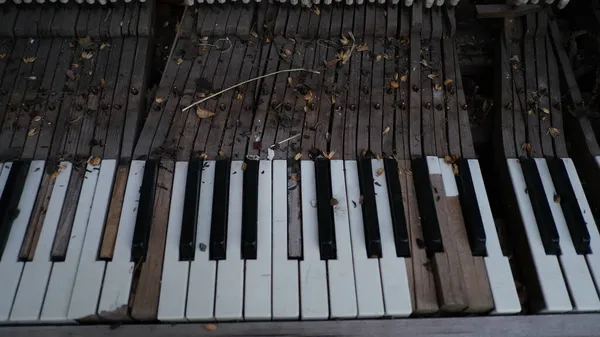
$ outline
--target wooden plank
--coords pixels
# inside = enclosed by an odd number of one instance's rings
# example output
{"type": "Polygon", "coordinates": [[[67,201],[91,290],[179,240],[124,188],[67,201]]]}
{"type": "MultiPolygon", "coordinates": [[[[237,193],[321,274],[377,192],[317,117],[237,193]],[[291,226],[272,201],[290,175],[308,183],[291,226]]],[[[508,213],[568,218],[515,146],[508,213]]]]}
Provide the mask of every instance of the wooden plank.
{"type": "MultiPolygon", "coordinates": [[[[350,158],[345,158],[345,132],[346,118],[351,112],[348,106],[348,102],[355,100],[348,95],[350,91],[350,80],[352,59],[350,59],[348,63],[335,66],[336,75],[335,79],[334,90],[335,103],[332,104],[332,112],[330,142],[328,152],[334,151],[340,156],[345,159],[355,159],[354,157],[350,158]]],[[[345,15],[346,11],[342,11],[338,9],[339,15],[345,15]]],[[[352,16],[346,19],[353,20],[353,16],[352,16]]],[[[353,58],[360,57],[357,53],[353,58]]]]}
{"type": "Polygon", "coordinates": [[[524,144],[529,142],[528,137],[526,121],[527,112],[526,101],[526,95],[523,69],[524,65],[523,60],[523,56],[521,52],[522,36],[521,24],[523,20],[517,20],[514,25],[516,36],[512,35],[509,44],[511,53],[506,55],[510,60],[509,65],[512,72],[512,106],[513,114],[512,121],[514,129],[514,137],[516,153],[517,156],[525,156],[529,155],[525,151],[528,147],[524,144]]]}
{"type": "Polygon", "coordinates": [[[49,37],[53,36],[51,28],[53,19],[57,8],[51,7],[46,7],[42,12],[38,24],[38,29],[37,34],[41,37],[49,37]]]}
{"type": "Polygon", "coordinates": [[[398,23],[400,19],[399,16],[399,5],[390,3],[387,3],[386,14],[387,25],[386,26],[386,36],[396,38],[398,35],[398,23]]]}
{"type": "Polygon", "coordinates": [[[155,7],[156,1],[145,1],[140,4],[139,9],[139,18],[137,21],[137,37],[152,37],[154,31],[154,27],[155,7]]]}
{"type": "Polygon", "coordinates": [[[447,85],[444,85],[444,89],[446,105],[446,114],[447,122],[449,155],[453,156],[455,155],[462,156],[461,146],[460,123],[460,119],[458,110],[457,91],[457,86],[456,82],[459,80],[454,67],[454,59],[453,55],[454,51],[454,43],[453,38],[449,36],[447,29],[446,34],[442,45],[444,56],[444,82],[447,79],[453,81],[447,85]]]}
{"type": "MultiPolygon", "coordinates": [[[[356,143],[356,151],[357,155],[370,155],[369,133],[372,86],[372,75],[373,56],[370,52],[362,52],[362,61],[360,71],[360,98],[357,105],[358,109],[356,143]]],[[[371,48],[373,47],[373,37],[366,33],[368,22],[365,25],[365,38],[361,41],[371,48]]]]}
{"type": "Polygon", "coordinates": [[[144,32],[143,29],[139,29],[139,27],[143,27],[146,23],[141,18],[140,12],[142,8],[140,2],[136,2],[131,5],[131,19],[129,27],[129,36],[137,36],[142,37],[144,32]]]}
{"type": "Polygon", "coordinates": [[[225,30],[225,36],[234,36],[236,35],[238,23],[240,22],[240,16],[244,16],[248,15],[249,17],[252,13],[247,13],[243,10],[245,6],[243,7],[235,3],[231,5],[231,9],[227,20],[227,24],[225,30]]]}
{"type": "Polygon", "coordinates": [[[408,79],[410,68],[410,45],[410,22],[411,10],[403,6],[400,6],[400,42],[398,47],[397,64],[397,70],[393,77],[399,86],[397,98],[397,116],[395,122],[395,151],[398,159],[411,159],[409,133],[409,95],[412,93],[408,79]]]}
{"type": "Polygon", "coordinates": [[[384,46],[385,42],[383,38],[375,37],[372,46],[368,46],[371,48],[372,73],[373,73],[371,85],[370,114],[369,137],[369,147],[372,153],[376,155],[382,155],[382,140],[384,127],[383,122],[384,115],[391,115],[389,111],[384,111],[384,104],[383,100],[385,80],[385,62],[383,54],[385,53],[384,46]]]}
{"type": "MultiPolygon", "coordinates": [[[[556,57],[551,44],[550,37],[546,35],[545,43],[546,45],[548,70],[549,90],[549,103],[552,121],[552,126],[560,130],[564,130],[562,104],[561,100],[560,79],[556,57]]],[[[553,138],[553,142],[556,155],[560,158],[564,158],[569,157],[566,144],[565,137],[558,137],[553,138]]]]}
{"type": "Polygon", "coordinates": [[[536,112],[539,119],[539,130],[541,141],[542,154],[545,156],[554,156],[553,137],[549,135],[548,131],[552,124],[552,116],[550,113],[549,90],[547,60],[547,53],[545,44],[547,25],[547,15],[544,11],[537,15],[538,21],[534,39],[535,57],[535,64],[537,76],[537,86],[538,108],[536,112]]]}
{"type": "Polygon", "coordinates": [[[375,24],[373,33],[375,37],[385,37],[387,32],[387,28],[386,9],[383,4],[378,3],[374,5],[374,13],[375,17],[374,22],[375,24]]]}
{"type": "MultiPolygon", "coordinates": [[[[354,23],[355,7],[351,6],[342,6],[343,10],[343,18],[342,23],[341,32],[343,35],[347,35],[349,31],[350,32],[354,32],[353,28],[354,23]]],[[[357,29],[355,34],[359,34],[357,29]]]]}
{"type": "Polygon", "coordinates": [[[432,37],[430,45],[430,58],[432,67],[434,67],[436,76],[433,77],[432,82],[433,109],[435,142],[436,149],[435,152],[439,157],[449,153],[446,124],[445,98],[443,89],[445,80],[444,76],[442,58],[443,52],[442,43],[443,19],[440,7],[435,7],[431,10],[432,16],[432,37]]]}
{"type": "Polygon", "coordinates": [[[331,21],[327,38],[334,40],[342,36],[343,14],[343,7],[338,4],[339,3],[335,3],[331,6],[326,7],[331,11],[331,21]]]}
{"type": "Polygon", "coordinates": [[[128,26],[127,23],[129,19],[124,16],[126,12],[126,6],[120,5],[113,9],[110,13],[110,22],[108,30],[108,36],[111,38],[120,38],[127,34],[122,34],[122,28],[128,26]]]}
{"type": "MultiPolygon", "coordinates": [[[[332,67],[326,66],[327,62],[335,57],[335,52],[333,48],[319,48],[319,52],[316,65],[321,72],[320,84],[315,92],[316,98],[315,104],[318,110],[318,116],[317,123],[315,127],[315,141],[314,146],[321,151],[326,151],[329,147],[329,141],[331,134],[331,117],[332,119],[331,109],[332,103],[331,98],[334,91],[335,71],[332,67]]],[[[320,30],[324,30],[329,31],[329,21],[325,20],[320,23],[320,30]],[[326,28],[323,28],[324,24],[326,28]]]]}
{"type": "Polygon", "coordinates": [[[125,164],[126,165],[119,165],[116,174],[112,189],[111,199],[108,210],[106,221],[103,229],[102,240],[99,249],[98,258],[102,260],[112,260],[119,224],[126,186],[129,173],[129,166],[125,164]]]}
{"type": "Polygon", "coordinates": [[[421,35],[421,64],[412,63],[412,66],[420,68],[421,88],[420,92],[421,96],[421,131],[423,154],[425,156],[443,155],[446,152],[436,153],[436,142],[438,135],[436,132],[434,121],[433,91],[431,76],[438,76],[438,72],[433,68],[438,66],[433,64],[430,56],[432,27],[431,16],[431,9],[425,9],[423,15],[423,21],[421,35]]]}
{"type": "Polygon", "coordinates": [[[80,11],[77,19],[76,26],[76,31],[77,37],[84,38],[89,35],[88,34],[88,25],[91,20],[89,20],[90,16],[90,8],[85,6],[83,6],[80,11]]]}
{"type": "Polygon", "coordinates": [[[255,19],[258,5],[253,4],[251,5],[246,5],[242,6],[243,10],[242,14],[238,23],[236,32],[238,37],[245,40],[250,38],[252,30],[253,30],[256,23],[255,19]]]}
{"type": "Polygon", "coordinates": [[[415,314],[420,315],[426,315],[436,313],[439,309],[437,300],[436,287],[432,266],[430,261],[427,256],[424,244],[419,212],[414,184],[410,167],[410,160],[403,159],[398,161],[399,169],[399,176],[402,187],[403,200],[408,231],[410,242],[410,249],[411,257],[406,259],[407,263],[407,269],[412,292],[412,303],[415,314]]]}
{"type": "Polygon", "coordinates": [[[525,68],[525,96],[526,94],[525,106],[527,117],[526,123],[527,127],[528,142],[532,145],[530,155],[534,158],[538,158],[542,156],[542,149],[539,131],[539,121],[536,101],[533,97],[537,97],[537,87],[535,63],[534,35],[537,25],[536,26],[535,14],[530,14],[526,16],[526,25],[524,30],[523,53],[523,57],[525,68]]]}
{"type": "Polygon", "coordinates": [[[369,3],[364,5],[365,9],[365,20],[364,33],[363,37],[368,37],[368,36],[372,37],[374,36],[376,21],[375,9],[375,5],[373,3],[369,3]]]}
{"type": "Polygon", "coordinates": [[[394,149],[396,137],[402,137],[401,128],[396,128],[395,119],[401,119],[397,101],[400,96],[399,89],[392,84],[393,82],[398,83],[398,81],[395,77],[397,73],[396,64],[396,58],[401,57],[401,53],[396,54],[396,47],[384,46],[384,56],[380,62],[384,62],[384,76],[382,86],[383,92],[383,101],[382,105],[383,115],[381,141],[381,146],[382,156],[390,156],[395,154],[394,149]]]}
{"type": "Polygon", "coordinates": [[[355,35],[357,39],[361,39],[363,37],[367,35],[365,29],[366,12],[367,6],[362,5],[364,6],[355,6],[354,9],[354,16],[353,29],[351,30],[355,35]]]}
{"type": "Polygon", "coordinates": [[[317,33],[319,38],[326,39],[330,37],[330,30],[332,19],[332,15],[331,6],[320,6],[319,24],[319,28],[317,33]]]}
{"type": "Polygon", "coordinates": [[[486,18],[513,18],[529,14],[538,12],[542,10],[542,8],[536,4],[523,4],[518,6],[514,6],[505,4],[486,4],[484,5],[476,5],[475,9],[477,13],[477,18],[485,19],[486,18]]]}
{"type": "Polygon", "coordinates": [[[286,4],[282,4],[282,6],[279,6],[277,16],[274,22],[273,29],[272,34],[273,32],[273,37],[284,35],[286,27],[288,15],[288,8],[290,8],[284,5],[286,4]]]}
{"type": "Polygon", "coordinates": [[[8,6],[7,10],[2,13],[2,19],[0,22],[0,37],[14,37],[14,26],[18,16],[18,10],[16,6],[8,6]]]}
{"type": "MultiPolygon", "coordinates": [[[[355,160],[357,157],[357,132],[360,90],[361,70],[361,64],[363,53],[355,53],[350,59],[347,67],[349,67],[349,80],[347,100],[346,103],[344,129],[344,160],[355,160]]],[[[362,32],[357,32],[355,33],[359,34],[362,32]]]]}
{"type": "Polygon", "coordinates": [[[495,80],[498,84],[495,95],[495,100],[500,103],[496,106],[494,138],[495,142],[494,146],[498,151],[502,150],[505,158],[517,158],[517,149],[516,151],[514,132],[513,109],[515,109],[515,105],[519,105],[519,101],[513,101],[513,81],[512,72],[510,69],[509,59],[505,45],[506,36],[502,33],[501,40],[497,49],[499,66],[495,75],[495,80]]]}
{"type": "Polygon", "coordinates": [[[421,54],[420,56],[421,44],[422,4],[419,1],[412,5],[412,19],[410,31],[410,61],[407,66],[410,86],[410,100],[409,105],[410,109],[409,116],[409,140],[410,156],[413,158],[422,156],[421,131],[421,65],[421,54]]]}
{"type": "Polygon", "coordinates": [[[131,316],[135,319],[143,321],[148,321],[155,320],[157,316],[160,293],[160,284],[162,272],[167,228],[172,187],[175,165],[174,161],[167,159],[162,159],[159,165],[156,196],[153,209],[153,214],[151,228],[148,243],[148,250],[144,261],[140,267],[141,269],[131,308],[131,316]]]}

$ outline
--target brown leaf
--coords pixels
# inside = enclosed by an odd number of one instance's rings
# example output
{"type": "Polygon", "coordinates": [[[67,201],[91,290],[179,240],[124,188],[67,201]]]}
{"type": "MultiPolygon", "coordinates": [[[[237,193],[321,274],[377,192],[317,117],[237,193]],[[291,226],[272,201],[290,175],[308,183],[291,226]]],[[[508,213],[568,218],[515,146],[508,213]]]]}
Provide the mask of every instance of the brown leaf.
{"type": "Polygon", "coordinates": [[[200,156],[201,159],[206,160],[208,157],[209,156],[205,153],[202,153],[200,156]]]}
{"type": "Polygon", "coordinates": [[[434,86],[434,90],[439,91],[443,90],[442,89],[442,86],[440,84],[436,83],[434,86]]]}
{"type": "Polygon", "coordinates": [[[100,82],[101,87],[104,88],[106,83],[105,80],[106,79],[101,79],[100,82]]]}
{"type": "Polygon", "coordinates": [[[239,92],[238,92],[236,96],[236,100],[243,100],[244,96],[243,93],[239,92]]]}
{"type": "Polygon", "coordinates": [[[303,99],[307,101],[309,103],[311,103],[313,100],[313,94],[311,90],[307,90],[309,91],[303,96],[303,99]]]}
{"type": "Polygon", "coordinates": [[[330,151],[332,152],[327,153],[325,156],[329,159],[331,160],[335,154],[335,151],[330,151]]]}
{"type": "Polygon", "coordinates": [[[546,114],[550,114],[550,113],[549,109],[545,108],[540,109],[546,114]]]}
{"type": "Polygon", "coordinates": [[[37,58],[38,57],[32,56],[30,57],[23,57],[22,59],[24,63],[30,63],[34,62],[37,58]]]}
{"type": "Polygon", "coordinates": [[[177,65],[181,65],[184,61],[181,57],[176,60],[177,65]]]}
{"type": "Polygon", "coordinates": [[[459,174],[458,167],[459,166],[455,163],[453,163],[452,166],[453,173],[456,177],[459,174]]]}
{"type": "Polygon", "coordinates": [[[430,73],[432,74],[427,75],[428,78],[432,80],[433,80],[438,76],[434,73],[430,73]]]}
{"type": "Polygon", "coordinates": [[[447,79],[444,81],[444,85],[447,86],[451,85],[455,82],[451,79],[447,79]]]}
{"type": "Polygon", "coordinates": [[[530,153],[532,150],[531,144],[529,143],[524,143],[522,146],[522,150],[525,152],[530,153]]]}
{"type": "Polygon", "coordinates": [[[380,155],[378,154],[380,153],[377,153],[375,154],[376,160],[381,160],[382,159],[380,155]]]}
{"type": "Polygon", "coordinates": [[[375,60],[376,64],[378,62],[382,59],[382,55],[377,55],[375,60]]]}
{"type": "Polygon", "coordinates": [[[396,81],[394,80],[390,82],[390,86],[395,89],[399,87],[399,83],[396,81]]]}
{"type": "Polygon", "coordinates": [[[73,63],[71,66],[71,68],[76,69],[78,69],[80,65],[77,63],[73,63]]]}
{"type": "Polygon", "coordinates": [[[382,135],[386,135],[385,134],[389,133],[390,129],[390,128],[391,127],[387,126],[382,133],[382,135]]]}
{"type": "Polygon", "coordinates": [[[321,11],[320,10],[318,7],[314,6],[311,9],[311,10],[315,15],[320,16],[321,11]]]}
{"type": "Polygon", "coordinates": [[[429,67],[428,62],[424,59],[422,60],[421,60],[420,64],[426,67],[429,67]]]}
{"type": "Polygon", "coordinates": [[[217,329],[217,325],[215,324],[209,323],[211,324],[205,324],[203,325],[204,329],[208,330],[209,331],[215,331],[217,329]]]}
{"type": "Polygon", "coordinates": [[[37,77],[35,76],[30,76],[26,78],[29,80],[37,80],[37,77]]]}
{"type": "Polygon", "coordinates": [[[244,161],[242,164],[242,171],[245,171],[247,168],[247,163],[244,161]]]}
{"type": "Polygon", "coordinates": [[[83,53],[82,51],[81,57],[82,59],[86,59],[87,60],[93,57],[94,54],[92,52],[84,51],[83,53]]]}
{"type": "Polygon", "coordinates": [[[294,81],[293,77],[289,77],[288,76],[287,81],[290,87],[292,87],[294,82],[294,81]]]}
{"type": "Polygon", "coordinates": [[[88,163],[90,165],[95,167],[96,166],[100,165],[101,159],[99,156],[95,156],[97,157],[93,157],[89,158],[88,163]]]}
{"type": "Polygon", "coordinates": [[[283,52],[286,56],[291,56],[293,54],[291,50],[287,49],[286,50],[284,47],[283,52]]]}
{"type": "Polygon", "coordinates": [[[296,160],[296,161],[302,158],[303,154],[300,152],[298,153],[294,156],[294,160],[296,160]]]}
{"type": "Polygon", "coordinates": [[[86,49],[90,48],[94,46],[94,44],[90,37],[88,36],[80,38],[78,40],[79,45],[83,48],[86,49]]]}
{"type": "Polygon", "coordinates": [[[554,194],[553,199],[555,203],[559,203],[561,202],[561,198],[560,195],[556,194],[554,194]]]}
{"type": "Polygon", "coordinates": [[[454,163],[454,161],[451,156],[447,155],[444,156],[444,161],[446,164],[450,164],[454,163]]]}
{"type": "Polygon", "coordinates": [[[5,53],[1,53],[0,56],[0,60],[4,60],[2,59],[6,58],[7,54],[5,53]]]}
{"type": "Polygon", "coordinates": [[[69,70],[66,71],[66,76],[71,80],[75,80],[75,75],[73,71],[69,69],[69,70]]]}
{"type": "Polygon", "coordinates": [[[382,175],[384,172],[384,168],[379,168],[376,172],[376,176],[378,176],[378,177],[382,175]]]}
{"type": "Polygon", "coordinates": [[[290,179],[293,181],[298,181],[298,177],[296,173],[294,173],[292,174],[290,179]]]}
{"type": "Polygon", "coordinates": [[[345,46],[346,45],[350,43],[350,40],[345,36],[347,35],[342,35],[342,37],[340,39],[340,43],[345,46]]]}
{"type": "Polygon", "coordinates": [[[215,113],[211,111],[204,109],[198,106],[196,108],[196,114],[199,118],[203,119],[208,118],[215,116],[215,113]]]}
{"type": "Polygon", "coordinates": [[[515,55],[509,59],[511,61],[520,62],[520,60],[518,56],[519,55],[515,55]]]}
{"type": "Polygon", "coordinates": [[[369,49],[368,45],[365,43],[363,43],[359,45],[356,48],[356,50],[359,52],[368,51],[369,49]]]}
{"type": "Polygon", "coordinates": [[[338,200],[335,198],[331,198],[330,200],[330,204],[331,206],[335,206],[339,204],[338,200]]]}
{"type": "Polygon", "coordinates": [[[331,102],[332,104],[336,104],[336,97],[337,96],[333,95],[331,97],[331,102]]]}
{"type": "Polygon", "coordinates": [[[405,74],[401,76],[400,79],[402,82],[406,82],[408,78],[408,76],[409,75],[405,74]]]}
{"type": "Polygon", "coordinates": [[[155,103],[161,104],[161,103],[165,102],[165,98],[161,97],[157,97],[155,100],[155,103]]]}
{"type": "Polygon", "coordinates": [[[110,43],[102,43],[100,46],[100,50],[102,50],[106,48],[106,47],[110,47],[110,43]]]}
{"type": "Polygon", "coordinates": [[[534,115],[535,113],[533,109],[531,109],[527,111],[527,114],[530,115],[534,115]]]}
{"type": "Polygon", "coordinates": [[[33,119],[34,122],[38,122],[42,120],[42,117],[38,115],[39,116],[35,116],[33,119]]]}
{"type": "Polygon", "coordinates": [[[28,136],[34,136],[38,134],[38,132],[36,128],[30,128],[28,132],[28,136]]]}
{"type": "Polygon", "coordinates": [[[560,135],[560,133],[561,133],[559,129],[553,127],[549,127],[551,128],[548,128],[548,134],[554,138],[560,135]]]}

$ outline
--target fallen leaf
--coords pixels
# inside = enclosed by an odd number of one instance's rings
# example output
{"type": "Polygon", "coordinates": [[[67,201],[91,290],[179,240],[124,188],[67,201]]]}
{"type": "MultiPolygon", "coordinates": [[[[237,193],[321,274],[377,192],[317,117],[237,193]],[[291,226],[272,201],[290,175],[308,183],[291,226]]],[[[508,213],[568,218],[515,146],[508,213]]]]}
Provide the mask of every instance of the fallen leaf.
{"type": "Polygon", "coordinates": [[[432,74],[427,75],[428,78],[432,80],[433,80],[438,76],[434,73],[430,73],[432,74]]]}
{"type": "Polygon", "coordinates": [[[271,161],[272,160],[273,160],[275,156],[275,152],[273,148],[272,149],[271,147],[267,149],[267,159],[271,161]]]}
{"type": "Polygon", "coordinates": [[[395,72],[394,75],[394,80],[398,80],[399,75],[398,72],[395,72]]]}
{"type": "Polygon", "coordinates": [[[421,60],[420,64],[426,67],[427,67],[429,66],[427,61],[424,59],[422,60],[421,60]]]}
{"type": "Polygon", "coordinates": [[[292,87],[294,82],[294,81],[293,77],[289,77],[288,76],[287,81],[290,87],[292,87]]]}
{"type": "Polygon", "coordinates": [[[221,149],[218,153],[220,157],[225,157],[225,154],[221,149]]]}
{"type": "Polygon", "coordinates": [[[437,82],[434,86],[434,90],[439,91],[443,90],[442,89],[442,86],[438,83],[437,82]]]}
{"type": "Polygon", "coordinates": [[[534,110],[532,109],[528,110],[527,113],[528,115],[532,115],[535,114],[534,110]]]}
{"type": "Polygon", "coordinates": [[[303,96],[303,99],[307,101],[309,103],[311,103],[313,100],[313,95],[311,90],[307,90],[309,91],[303,96]]]}
{"type": "Polygon", "coordinates": [[[242,164],[242,171],[245,171],[247,168],[247,163],[244,161],[242,164]]]}
{"type": "Polygon", "coordinates": [[[205,153],[202,153],[200,156],[201,159],[206,160],[208,157],[209,156],[205,153]]]}
{"type": "Polygon", "coordinates": [[[302,158],[303,154],[300,152],[298,153],[294,156],[294,160],[296,160],[296,161],[302,158]]]}
{"type": "Polygon", "coordinates": [[[382,55],[377,55],[375,60],[376,64],[378,62],[382,59],[382,55]]]}
{"type": "Polygon", "coordinates": [[[336,97],[337,96],[333,95],[331,97],[331,103],[334,104],[336,103],[336,97]]]}
{"type": "Polygon", "coordinates": [[[209,331],[215,331],[217,329],[217,325],[215,324],[204,324],[203,328],[209,331]]]}
{"type": "Polygon", "coordinates": [[[24,63],[31,63],[33,62],[38,58],[33,56],[31,57],[23,57],[22,59],[24,63]]]}
{"type": "Polygon", "coordinates": [[[66,76],[71,80],[75,80],[75,75],[73,71],[69,69],[69,70],[66,71],[66,76]]]}
{"type": "Polygon", "coordinates": [[[184,61],[181,57],[176,60],[177,65],[181,65],[184,61]]]}
{"type": "Polygon", "coordinates": [[[165,98],[161,97],[157,97],[155,100],[155,103],[161,104],[162,103],[165,101],[165,98]]]}
{"type": "Polygon", "coordinates": [[[77,63],[73,63],[71,66],[71,68],[76,69],[78,69],[80,65],[77,63]]]}
{"type": "Polygon", "coordinates": [[[208,118],[215,116],[215,113],[211,111],[204,109],[198,106],[196,108],[196,114],[199,118],[203,119],[208,118]]]}
{"type": "Polygon", "coordinates": [[[318,7],[312,7],[311,10],[315,15],[320,16],[321,11],[320,10],[318,7]]]}
{"type": "Polygon", "coordinates": [[[350,43],[350,40],[345,36],[347,35],[343,35],[340,39],[340,43],[343,45],[348,45],[346,44],[350,43]]]}
{"type": "Polygon", "coordinates": [[[520,60],[518,56],[519,55],[515,55],[509,59],[511,61],[520,62],[520,60]]]}
{"type": "Polygon", "coordinates": [[[102,43],[100,46],[100,50],[102,50],[106,48],[106,47],[110,47],[110,44],[108,43],[102,43]]]}
{"type": "Polygon", "coordinates": [[[524,143],[522,146],[522,150],[525,152],[530,153],[532,150],[531,144],[529,143],[524,143]]]}
{"type": "Polygon", "coordinates": [[[2,53],[1,55],[0,53],[0,60],[1,60],[5,58],[6,58],[7,54],[6,53],[2,53]]]}
{"type": "Polygon", "coordinates": [[[381,160],[382,159],[378,153],[375,154],[376,160],[381,160]]]}
{"type": "Polygon", "coordinates": [[[101,159],[99,156],[95,156],[97,157],[93,157],[89,158],[88,163],[90,165],[95,167],[96,166],[100,165],[101,159]]]}
{"type": "Polygon", "coordinates": [[[554,194],[553,199],[555,203],[559,203],[561,202],[561,198],[560,195],[556,194],[554,194]]]}
{"type": "Polygon", "coordinates": [[[556,128],[552,127],[548,128],[548,134],[554,138],[560,135],[560,130],[556,128]]]}
{"type": "Polygon", "coordinates": [[[546,114],[550,114],[550,113],[549,109],[545,108],[540,109],[546,114]]]}
{"type": "Polygon", "coordinates": [[[244,96],[243,93],[239,92],[238,92],[236,96],[236,100],[243,100],[244,96]]]}
{"type": "Polygon", "coordinates": [[[298,177],[296,173],[293,173],[290,178],[292,181],[298,181],[298,177]]]}
{"type": "Polygon", "coordinates": [[[94,44],[90,37],[88,35],[87,37],[79,38],[78,41],[79,45],[83,48],[86,49],[90,48],[94,46],[94,44]]]}
{"type": "Polygon", "coordinates": [[[378,177],[382,175],[384,172],[384,168],[379,168],[378,170],[377,168],[376,175],[377,177],[378,175],[378,177]]]}
{"type": "Polygon", "coordinates": [[[332,151],[327,154],[326,155],[327,158],[331,160],[333,157],[335,153],[335,151],[332,151]]]}
{"type": "Polygon", "coordinates": [[[293,54],[292,51],[288,50],[290,49],[285,49],[284,47],[283,52],[286,56],[291,56],[293,54]]]}
{"type": "Polygon", "coordinates": [[[37,116],[33,118],[34,123],[35,122],[37,122],[41,121],[42,117],[41,116],[37,116]]]}
{"type": "Polygon", "coordinates": [[[407,74],[405,74],[401,76],[400,79],[402,82],[406,82],[408,78],[407,74]]]}
{"type": "Polygon", "coordinates": [[[38,134],[36,133],[38,133],[36,128],[30,128],[28,132],[28,136],[34,136],[38,134]]]}
{"type": "Polygon", "coordinates": [[[361,43],[363,44],[358,45],[356,48],[357,51],[361,52],[369,50],[368,45],[365,43],[361,43]]]}
{"type": "Polygon", "coordinates": [[[82,51],[81,57],[82,59],[86,59],[87,60],[93,57],[94,54],[92,52],[84,51],[83,53],[82,51]]]}
{"type": "Polygon", "coordinates": [[[386,135],[385,134],[389,133],[390,129],[390,128],[391,127],[387,126],[382,133],[382,135],[386,135]]]}
{"type": "Polygon", "coordinates": [[[445,155],[444,158],[444,162],[447,164],[452,164],[454,161],[451,156],[447,155],[445,155]]]}
{"type": "Polygon", "coordinates": [[[453,163],[452,166],[453,174],[456,176],[458,176],[459,172],[458,169],[458,165],[455,163],[453,163]]]}
{"type": "Polygon", "coordinates": [[[56,170],[52,173],[51,177],[52,179],[56,179],[57,176],[65,169],[66,169],[66,165],[58,165],[56,170]]]}
{"type": "Polygon", "coordinates": [[[451,79],[447,79],[444,81],[444,85],[447,86],[451,85],[455,82],[451,79]]]}
{"type": "Polygon", "coordinates": [[[339,204],[338,200],[335,198],[331,198],[330,200],[330,204],[331,206],[335,206],[339,204]]]}
{"type": "Polygon", "coordinates": [[[395,89],[399,87],[399,83],[398,82],[394,80],[395,81],[392,81],[390,82],[390,86],[395,89]]]}
{"type": "Polygon", "coordinates": [[[37,77],[35,76],[31,76],[26,78],[29,80],[37,80],[37,77]]]}
{"type": "Polygon", "coordinates": [[[105,79],[101,79],[100,82],[101,87],[104,88],[106,83],[105,84],[105,79]]]}

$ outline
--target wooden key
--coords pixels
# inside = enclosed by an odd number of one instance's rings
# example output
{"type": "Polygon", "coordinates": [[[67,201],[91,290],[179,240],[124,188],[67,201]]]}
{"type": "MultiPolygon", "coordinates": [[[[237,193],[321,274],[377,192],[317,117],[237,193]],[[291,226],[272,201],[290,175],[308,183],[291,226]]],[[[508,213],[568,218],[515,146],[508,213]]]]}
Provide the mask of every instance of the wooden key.
{"type": "Polygon", "coordinates": [[[110,260],[112,259],[117,236],[123,201],[129,172],[129,165],[123,164],[118,167],[115,180],[113,187],[109,206],[108,213],[103,232],[102,239],[99,251],[99,259],[106,260],[110,260]]]}

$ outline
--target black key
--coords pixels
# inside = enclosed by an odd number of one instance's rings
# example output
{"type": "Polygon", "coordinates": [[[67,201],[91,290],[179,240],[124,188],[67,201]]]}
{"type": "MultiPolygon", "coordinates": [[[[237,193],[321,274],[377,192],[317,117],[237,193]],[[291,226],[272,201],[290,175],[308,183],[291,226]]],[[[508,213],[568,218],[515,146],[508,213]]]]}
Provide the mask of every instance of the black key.
{"type": "Polygon", "coordinates": [[[210,260],[224,260],[226,256],[227,227],[228,215],[229,184],[230,172],[230,162],[226,159],[220,159],[216,161],[214,183],[212,214],[209,253],[210,260]]]}
{"type": "Polygon", "coordinates": [[[202,179],[202,174],[204,165],[204,161],[199,157],[195,157],[190,160],[187,173],[185,191],[184,207],[183,211],[181,232],[180,236],[179,257],[180,261],[189,261],[194,260],[195,254],[195,241],[198,216],[198,209],[202,179]]]}
{"type": "Polygon", "coordinates": [[[332,198],[330,160],[319,154],[315,159],[315,177],[316,185],[317,209],[319,241],[321,260],[337,259],[334,222],[333,217],[333,207],[335,202],[332,198]]]}
{"type": "Polygon", "coordinates": [[[422,227],[423,234],[428,256],[435,253],[443,252],[444,249],[439,226],[431,184],[427,162],[425,157],[421,158],[416,158],[412,160],[412,173],[422,227]]]}
{"type": "Polygon", "coordinates": [[[570,183],[570,180],[563,161],[558,158],[547,158],[546,160],[557,195],[554,200],[560,203],[573,244],[578,254],[587,254],[591,253],[590,244],[590,237],[587,226],[582,214],[573,189],[570,183]]]}
{"type": "Polygon", "coordinates": [[[552,216],[537,167],[534,159],[521,157],[520,161],[525,181],[527,188],[526,192],[529,196],[544,248],[547,255],[560,255],[559,237],[554,220],[552,216]]]}
{"type": "Polygon", "coordinates": [[[402,196],[402,191],[398,173],[398,168],[396,160],[392,158],[384,158],[384,166],[390,206],[396,251],[398,257],[410,257],[409,241],[405,213],[402,196]]]}
{"type": "Polygon", "coordinates": [[[143,261],[147,252],[149,236],[152,223],[154,201],[155,197],[158,168],[158,163],[154,160],[148,160],[145,165],[143,178],[140,190],[139,202],[131,249],[131,261],[143,261]]]}
{"type": "Polygon", "coordinates": [[[380,235],[378,218],[376,210],[376,205],[374,187],[374,181],[372,173],[372,166],[370,158],[358,158],[357,163],[359,178],[359,182],[361,193],[361,200],[360,200],[363,216],[363,220],[366,249],[368,258],[381,258],[382,256],[381,240],[380,235]]]}
{"type": "Polygon", "coordinates": [[[9,175],[0,198],[0,258],[2,257],[11,229],[13,222],[19,213],[18,205],[20,200],[29,168],[29,164],[22,161],[15,161],[12,165],[9,175]]]}
{"type": "Polygon", "coordinates": [[[241,250],[243,259],[257,259],[257,243],[258,189],[259,160],[254,160],[246,159],[243,182],[242,229],[241,236],[242,234],[241,250]]]}
{"type": "Polygon", "coordinates": [[[459,194],[459,198],[471,251],[474,256],[486,256],[486,236],[473,183],[468,160],[460,158],[456,164],[458,165],[458,173],[455,177],[459,194]]]}

